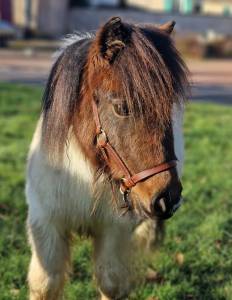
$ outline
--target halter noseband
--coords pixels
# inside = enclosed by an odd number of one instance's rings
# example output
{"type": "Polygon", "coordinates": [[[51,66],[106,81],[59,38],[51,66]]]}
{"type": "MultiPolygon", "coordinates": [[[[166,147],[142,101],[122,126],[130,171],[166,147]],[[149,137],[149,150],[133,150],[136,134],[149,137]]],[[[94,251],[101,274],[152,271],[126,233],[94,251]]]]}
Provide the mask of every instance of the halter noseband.
{"type": "Polygon", "coordinates": [[[120,185],[120,191],[123,195],[124,200],[126,203],[128,209],[131,209],[131,206],[128,200],[128,195],[131,189],[139,182],[152,176],[170,169],[176,167],[178,161],[173,160],[158,165],[154,167],[140,172],[132,175],[128,168],[124,162],[116,151],[111,145],[105,132],[102,128],[99,116],[98,109],[97,105],[94,99],[92,99],[92,106],[94,119],[96,126],[97,147],[100,148],[104,158],[106,162],[109,167],[109,158],[112,159],[121,171],[123,175],[120,185]]]}

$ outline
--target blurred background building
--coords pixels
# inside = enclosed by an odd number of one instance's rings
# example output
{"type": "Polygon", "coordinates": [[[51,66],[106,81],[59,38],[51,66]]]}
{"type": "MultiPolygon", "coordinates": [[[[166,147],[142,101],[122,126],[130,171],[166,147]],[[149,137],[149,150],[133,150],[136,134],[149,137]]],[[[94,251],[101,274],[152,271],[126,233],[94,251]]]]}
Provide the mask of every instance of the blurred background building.
{"type": "Polygon", "coordinates": [[[0,81],[44,85],[52,62],[51,56],[61,45],[63,36],[74,31],[94,31],[112,16],[120,16],[124,21],[139,23],[149,23],[160,24],[174,19],[176,23],[173,38],[177,48],[186,61],[192,75],[192,95],[190,99],[228,103],[232,104],[232,0],[0,0],[0,81]]]}
{"type": "Polygon", "coordinates": [[[128,4],[136,5],[136,6],[156,11],[165,12],[176,12],[185,14],[194,13],[209,14],[230,15],[232,12],[232,0],[158,0],[154,1],[144,0],[128,0],[128,4]]]}
{"type": "Polygon", "coordinates": [[[30,33],[46,36],[58,36],[67,32],[74,27],[78,26],[78,19],[75,23],[74,19],[79,17],[78,11],[84,11],[84,9],[108,8],[133,8],[158,13],[185,15],[195,14],[210,15],[220,15],[226,17],[232,16],[232,0],[0,0],[0,18],[16,26],[25,34],[30,36],[30,33]]]}

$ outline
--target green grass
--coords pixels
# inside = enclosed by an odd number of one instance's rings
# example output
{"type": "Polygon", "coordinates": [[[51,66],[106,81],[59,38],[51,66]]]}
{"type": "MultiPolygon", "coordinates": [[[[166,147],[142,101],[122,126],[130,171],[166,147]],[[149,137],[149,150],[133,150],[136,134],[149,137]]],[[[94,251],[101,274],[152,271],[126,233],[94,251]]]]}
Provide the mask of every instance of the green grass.
{"type": "MultiPolygon", "coordinates": [[[[205,300],[215,300],[232,299],[232,152],[232,107],[204,104],[188,104],[185,120],[186,159],[184,177],[184,194],[186,202],[175,216],[167,222],[167,230],[165,242],[151,263],[163,279],[160,283],[146,283],[135,291],[129,298],[135,300],[151,299],[168,300],[205,300]],[[181,255],[184,259],[183,263],[178,262],[176,257],[181,255]]],[[[27,295],[26,280],[26,275],[30,254],[27,244],[25,229],[26,209],[24,193],[25,162],[29,143],[39,114],[40,107],[41,89],[7,84],[0,84],[0,227],[1,231],[0,240],[0,300],[26,299],[27,295]]],[[[89,240],[83,240],[75,246],[73,258],[73,275],[70,282],[66,288],[66,299],[97,299],[96,287],[92,279],[91,244],[89,240]]]]}

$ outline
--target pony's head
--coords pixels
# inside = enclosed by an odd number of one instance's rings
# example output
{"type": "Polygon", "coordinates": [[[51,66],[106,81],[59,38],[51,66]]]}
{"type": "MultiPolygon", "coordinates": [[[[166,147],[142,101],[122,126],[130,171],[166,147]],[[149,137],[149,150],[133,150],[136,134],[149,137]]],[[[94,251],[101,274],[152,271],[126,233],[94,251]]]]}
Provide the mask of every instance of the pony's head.
{"type": "MultiPolygon", "coordinates": [[[[101,126],[107,134],[107,139],[112,147],[131,173],[135,174],[166,162],[176,160],[172,122],[173,104],[181,105],[184,98],[185,89],[187,85],[186,75],[187,71],[169,36],[173,29],[175,24],[171,22],[161,26],[149,25],[135,25],[124,23],[117,17],[111,19],[93,36],[81,40],[68,47],[60,56],[54,66],[46,90],[44,100],[44,142],[51,154],[57,156],[63,153],[65,143],[71,128],[82,151],[94,170],[96,174],[104,174],[117,187],[125,175],[122,169],[115,159],[106,151],[108,158],[104,157],[100,148],[96,146],[96,124],[91,102],[95,103],[101,126]]],[[[176,168],[171,168],[140,181],[131,188],[130,200],[135,211],[151,216],[157,216],[161,218],[169,217],[180,201],[182,188],[176,168]]]]}

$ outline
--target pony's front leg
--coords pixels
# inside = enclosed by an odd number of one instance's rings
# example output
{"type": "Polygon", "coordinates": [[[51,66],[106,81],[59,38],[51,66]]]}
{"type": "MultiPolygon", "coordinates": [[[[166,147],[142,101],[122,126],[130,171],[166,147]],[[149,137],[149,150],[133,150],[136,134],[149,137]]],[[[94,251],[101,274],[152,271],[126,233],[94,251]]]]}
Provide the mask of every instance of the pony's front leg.
{"type": "Polygon", "coordinates": [[[103,229],[101,233],[96,235],[94,241],[95,276],[101,293],[101,300],[122,299],[128,295],[132,286],[133,278],[132,277],[134,263],[132,257],[133,250],[132,235],[133,230],[129,230],[130,224],[123,226],[119,224],[115,224],[103,229]]]}
{"type": "Polygon", "coordinates": [[[69,237],[52,223],[48,223],[44,220],[33,222],[31,222],[29,217],[28,224],[28,233],[32,251],[32,255],[28,275],[28,279],[30,294],[29,300],[57,300],[62,298],[62,293],[65,280],[69,265],[69,237]]]}

